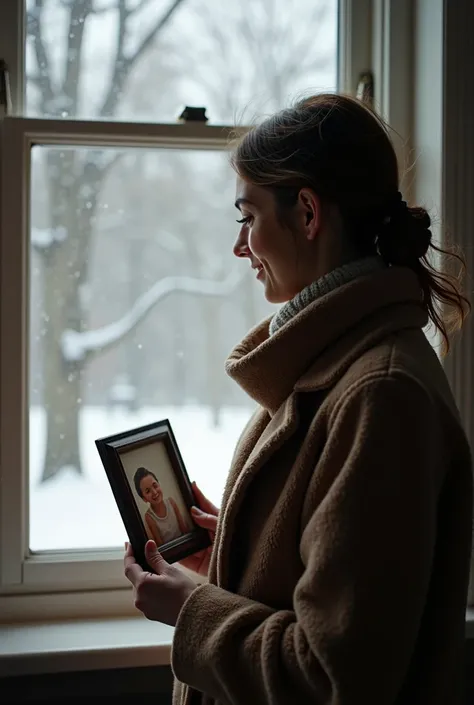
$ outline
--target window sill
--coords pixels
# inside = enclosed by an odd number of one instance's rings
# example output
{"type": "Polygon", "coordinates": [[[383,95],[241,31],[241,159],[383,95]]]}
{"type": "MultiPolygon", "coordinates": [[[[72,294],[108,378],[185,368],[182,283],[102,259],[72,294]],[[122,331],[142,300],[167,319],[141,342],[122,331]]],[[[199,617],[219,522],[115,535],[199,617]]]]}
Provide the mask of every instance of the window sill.
{"type": "Polygon", "coordinates": [[[45,623],[32,623],[9,625],[0,625],[0,677],[19,676],[37,674],[150,666],[169,665],[173,628],[154,622],[150,622],[140,615],[135,617],[121,618],[110,618],[99,620],[80,620],[45,623]]]}
{"type": "MultiPolygon", "coordinates": [[[[157,623],[148,621],[141,616],[124,618],[111,618],[99,620],[82,620],[14,625],[0,625],[0,677],[107,669],[169,665],[173,628],[157,623]]],[[[474,640],[474,608],[467,611],[466,637],[474,640]]]]}

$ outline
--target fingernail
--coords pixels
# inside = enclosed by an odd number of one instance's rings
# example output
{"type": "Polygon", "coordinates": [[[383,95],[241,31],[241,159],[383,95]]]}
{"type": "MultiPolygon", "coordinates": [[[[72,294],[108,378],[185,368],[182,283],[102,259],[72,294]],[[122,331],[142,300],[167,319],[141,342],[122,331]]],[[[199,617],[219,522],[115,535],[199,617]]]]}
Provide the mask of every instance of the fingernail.
{"type": "Polygon", "coordinates": [[[128,550],[128,543],[126,540],[124,546],[125,546],[125,550],[128,550]]]}
{"type": "Polygon", "coordinates": [[[203,514],[203,513],[198,507],[194,506],[192,506],[191,509],[191,513],[199,516],[203,514]]]}
{"type": "Polygon", "coordinates": [[[192,483],[191,483],[193,487],[196,487],[197,486],[196,481],[192,481],[192,483]]]}

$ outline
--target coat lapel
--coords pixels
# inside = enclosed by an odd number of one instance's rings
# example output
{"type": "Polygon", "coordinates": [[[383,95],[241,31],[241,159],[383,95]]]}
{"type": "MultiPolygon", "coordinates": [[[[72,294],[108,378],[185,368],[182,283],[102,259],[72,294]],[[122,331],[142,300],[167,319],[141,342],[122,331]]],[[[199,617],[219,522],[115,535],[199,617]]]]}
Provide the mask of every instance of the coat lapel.
{"type": "Polygon", "coordinates": [[[426,323],[427,316],[422,307],[418,279],[410,269],[393,268],[353,282],[313,302],[272,336],[268,335],[268,320],[257,326],[234,350],[228,359],[226,367],[228,373],[262,408],[244,432],[235,454],[224,496],[209,575],[210,581],[224,588],[228,585],[231,539],[240,507],[252,481],[260,470],[295,432],[299,426],[298,398],[302,393],[321,391],[332,387],[355,359],[388,335],[403,328],[422,328],[426,323]]]}
{"type": "MultiPolygon", "coordinates": [[[[230,539],[238,512],[249,486],[264,464],[268,463],[272,456],[294,433],[298,427],[299,419],[296,394],[292,394],[264,427],[241,468],[237,462],[231,470],[231,482],[227,485],[228,496],[224,498],[222,514],[220,521],[219,539],[217,543],[217,553],[215,557],[215,577],[217,585],[223,587],[227,585],[229,573],[229,551],[231,543],[230,539]]],[[[257,428],[261,427],[262,415],[258,414],[256,418],[257,428]]],[[[266,417],[268,421],[268,415],[265,411],[266,417]]]]}

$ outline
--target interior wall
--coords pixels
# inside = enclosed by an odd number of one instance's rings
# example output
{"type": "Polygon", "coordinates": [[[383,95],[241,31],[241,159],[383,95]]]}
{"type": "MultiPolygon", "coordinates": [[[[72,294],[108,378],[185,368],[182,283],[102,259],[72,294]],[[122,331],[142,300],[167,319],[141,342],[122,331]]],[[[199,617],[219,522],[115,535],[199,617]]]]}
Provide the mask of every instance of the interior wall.
{"type": "MultiPolygon", "coordinates": [[[[143,668],[52,674],[18,678],[0,679],[0,698],[3,705],[42,705],[58,703],[71,703],[75,705],[90,705],[92,698],[118,705],[171,705],[172,693],[172,674],[170,667],[147,667],[143,668]]],[[[474,705],[474,638],[466,641],[466,656],[465,679],[466,691],[464,701],[465,705],[474,705]]]]}
{"type": "Polygon", "coordinates": [[[151,667],[67,673],[44,674],[27,677],[20,677],[0,679],[0,702],[4,705],[50,705],[56,703],[73,703],[73,705],[90,705],[98,700],[123,705],[171,705],[173,679],[170,667],[151,667]]]}

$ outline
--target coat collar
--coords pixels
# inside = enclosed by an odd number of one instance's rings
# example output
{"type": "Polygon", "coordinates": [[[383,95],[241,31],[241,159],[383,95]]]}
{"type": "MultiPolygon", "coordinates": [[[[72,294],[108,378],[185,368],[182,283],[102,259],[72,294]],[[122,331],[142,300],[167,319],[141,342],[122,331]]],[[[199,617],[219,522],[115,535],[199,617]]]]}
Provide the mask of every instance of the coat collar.
{"type": "Polygon", "coordinates": [[[325,388],[335,382],[358,356],[388,335],[404,328],[423,328],[427,322],[427,316],[421,305],[421,291],[416,274],[407,268],[393,267],[355,280],[314,301],[273,335],[269,336],[269,320],[265,321],[251,331],[233,351],[227,360],[226,371],[251,397],[273,415],[293,391],[314,391],[325,388]]]}

